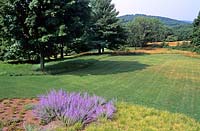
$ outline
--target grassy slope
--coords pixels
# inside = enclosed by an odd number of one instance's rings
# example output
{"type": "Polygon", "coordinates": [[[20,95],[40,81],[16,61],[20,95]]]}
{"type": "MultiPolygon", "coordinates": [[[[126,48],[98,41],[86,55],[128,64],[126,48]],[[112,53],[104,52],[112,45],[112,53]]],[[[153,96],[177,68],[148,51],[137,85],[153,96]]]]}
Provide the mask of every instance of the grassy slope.
{"type": "Polygon", "coordinates": [[[88,126],[85,130],[88,131],[126,131],[176,131],[196,131],[200,130],[200,124],[194,120],[183,115],[179,114],[174,114],[167,112],[163,112],[150,108],[146,108],[139,106],[132,106],[125,104],[120,104],[118,107],[119,110],[112,121],[102,120],[101,119],[98,123],[94,123],[88,126]]]}
{"type": "MultiPolygon", "coordinates": [[[[176,113],[177,114],[166,112],[168,111],[162,111],[156,110],[152,108],[146,108],[139,106],[133,105],[129,105],[125,103],[118,103],[117,110],[118,108],[118,110],[112,119],[113,120],[107,120],[103,118],[86,126],[84,130],[85,131],[199,131],[200,129],[200,123],[184,115],[176,113]]],[[[75,131],[76,129],[80,129],[80,128],[79,124],[71,127],[61,127],[54,129],[57,131],[67,131],[65,130],[75,131]]]]}
{"type": "Polygon", "coordinates": [[[58,88],[63,88],[69,91],[85,91],[109,98],[116,98],[120,101],[125,101],[127,102],[169,111],[183,113],[192,117],[200,121],[200,59],[187,57],[180,55],[163,54],[161,55],[155,55],[121,56],[110,56],[106,55],[100,56],[89,56],[77,58],[60,62],[56,62],[48,63],[48,68],[47,75],[43,75],[39,72],[33,71],[39,65],[16,65],[0,64],[0,98],[27,97],[34,97],[53,88],[60,89],[58,88]]]}

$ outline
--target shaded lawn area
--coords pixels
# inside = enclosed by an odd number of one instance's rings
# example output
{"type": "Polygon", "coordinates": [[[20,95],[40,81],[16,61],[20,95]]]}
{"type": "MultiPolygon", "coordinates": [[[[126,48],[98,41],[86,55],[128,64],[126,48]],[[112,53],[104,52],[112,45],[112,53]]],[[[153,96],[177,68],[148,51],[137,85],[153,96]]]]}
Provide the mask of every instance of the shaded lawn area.
{"type": "Polygon", "coordinates": [[[124,56],[112,56],[108,55],[96,56],[87,56],[61,61],[47,63],[46,73],[43,73],[36,71],[40,65],[32,65],[26,64],[18,65],[14,65],[2,63],[0,65],[0,99],[5,98],[26,98],[35,97],[52,89],[58,89],[62,88],[68,91],[79,91],[93,93],[110,99],[114,98],[120,101],[124,101],[132,104],[136,104],[148,107],[153,107],[157,109],[166,110],[173,112],[183,113],[200,121],[200,59],[187,57],[176,54],[157,54],[155,55],[146,55],[124,56]]]}

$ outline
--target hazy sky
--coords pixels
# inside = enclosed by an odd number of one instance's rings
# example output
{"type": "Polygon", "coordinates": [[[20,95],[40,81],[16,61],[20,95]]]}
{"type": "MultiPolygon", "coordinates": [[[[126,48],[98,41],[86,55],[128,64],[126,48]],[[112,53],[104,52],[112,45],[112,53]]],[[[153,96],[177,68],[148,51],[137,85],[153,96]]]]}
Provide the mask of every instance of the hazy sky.
{"type": "Polygon", "coordinates": [[[187,20],[192,21],[197,17],[198,13],[200,10],[200,0],[113,0],[113,4],[114,2],[116,9],[121,13],[118,15],[133,14],[145,14],[150,15],[163,16],[171,18],[173,18],[181,20],[187,20]]]}

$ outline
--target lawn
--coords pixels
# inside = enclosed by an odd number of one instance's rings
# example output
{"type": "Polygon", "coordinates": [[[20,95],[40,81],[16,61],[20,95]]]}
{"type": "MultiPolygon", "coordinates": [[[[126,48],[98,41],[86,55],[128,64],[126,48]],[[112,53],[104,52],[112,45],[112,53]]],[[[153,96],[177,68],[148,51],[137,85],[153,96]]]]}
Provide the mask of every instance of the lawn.
{"type": "Polygon", "coordinates": [[[62,88],[68,91],[80,91],[98,95],[109,99],[114,98],[121,102],[122,101],[151,108],[155,108],[160,110],[164,110],[175,113],[181,113],[200,121],[200,59],[198,58],[187,57],[180,54],[156,54],[152,55],[133,55],[121,56],[103,55],[99,56],[95,55],[91,56],[86,56],[54,62],[50,62],[46,64],[46,71],[43,73],[37,71],[39,65],[22,64],[14,65],[4,63],[0,63],[0,99],[7,98],[28,98],[35,97],[52,89],[58,89],[62,88]]]}
{"type": "MultiPolygon", "coordinates": [[[[87,127],[86,128],[87,131],[199,131],[200,129],[200,124],[192,119],[188,118],[188,117],[178,114],[174,114],[167,112],[159,111],[154,109],[141,107],[142,106],[133,106],[125,104],[119,104],[117,108],[119,109],[117,113],[112,121],[104,120],[99,120],[98,124],[94,123],[93,123],[87,127]]],[[[64,131],[66,130],[62,130],[60,131],[64,131]]]]}

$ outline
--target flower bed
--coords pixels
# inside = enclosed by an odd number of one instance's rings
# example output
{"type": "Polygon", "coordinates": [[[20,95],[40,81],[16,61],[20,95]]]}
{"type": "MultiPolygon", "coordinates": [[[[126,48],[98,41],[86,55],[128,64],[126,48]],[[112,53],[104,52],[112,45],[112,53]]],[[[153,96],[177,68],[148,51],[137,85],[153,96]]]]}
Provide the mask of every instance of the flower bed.
{"type": "Polygon", "coordinates": [[[55,120],[59,120],[63,122],[67,126],[71,126],[76,124],[77,123],[81,123],[84,127],[87,123],[88,124],[97,120],[101,117],[104,117],[108,119],[112,118],[113,115],[116,110],[112,102],[112,101],[107,102],[106,100],[100,97],[96,96],[91,96],[86,93],[83,94],[79,93],[68,93],[62,90],[58,91],[52,91],[46,95],[40,96],[39,100],[40,100],[38,105],[36,105],[34,112],[38,118],[42,121],[43,124],[47,124],[55,120]]]}

